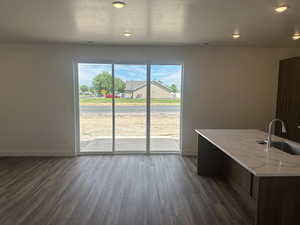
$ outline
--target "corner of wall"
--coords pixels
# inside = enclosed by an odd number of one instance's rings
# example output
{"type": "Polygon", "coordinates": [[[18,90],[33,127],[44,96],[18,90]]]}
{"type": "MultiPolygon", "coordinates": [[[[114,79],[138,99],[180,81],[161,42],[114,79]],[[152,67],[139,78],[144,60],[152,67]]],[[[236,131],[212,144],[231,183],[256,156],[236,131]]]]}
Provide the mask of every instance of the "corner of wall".
{"type": "Polygon", "coordinates": [[[197,156],[197,154],[193,149],[189,149],[185,148],[187,149],[183,149],[181,155],[184,156],[197,156]]]}

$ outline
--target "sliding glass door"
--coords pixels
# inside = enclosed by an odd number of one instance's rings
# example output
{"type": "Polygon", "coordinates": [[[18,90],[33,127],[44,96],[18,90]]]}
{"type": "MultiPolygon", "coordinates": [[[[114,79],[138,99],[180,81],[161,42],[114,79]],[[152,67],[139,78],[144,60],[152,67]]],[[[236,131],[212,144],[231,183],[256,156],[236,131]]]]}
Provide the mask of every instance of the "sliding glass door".
{"type": "Polygon", "coordinates": [[[80,152],[113,152],[113,99],[109,95],[112,91],[112,64],[101,64],[79,63],[78,66],[79,109],[80,121],[80,152]]]}
{"type": "Polygon", "coordinates": [[[146,89],[147,91],[147,65],[139,65],[117,64],[114,67],[115,107],[115,152],[146,152],[146,114],[147,110],[146,106],[147,94],[146,89]]]}
{"type": "Polygon", "coordinates": [[[151,76],[150,109],[150,152],[176,152],[180,151],[180,120],[181,111],[180,107],[181,103],[181,81],[182,65],[151,65],[151,76]]]}
{"type": "Polygon", "coordinates": [[[113,64],[78,63],[78,68],[79,106],[80,110],[79,114],[80,140],[80,152],[85,153],[137,153],[180,152],[181,87],[182,67],[181,65],[113,64]]]}

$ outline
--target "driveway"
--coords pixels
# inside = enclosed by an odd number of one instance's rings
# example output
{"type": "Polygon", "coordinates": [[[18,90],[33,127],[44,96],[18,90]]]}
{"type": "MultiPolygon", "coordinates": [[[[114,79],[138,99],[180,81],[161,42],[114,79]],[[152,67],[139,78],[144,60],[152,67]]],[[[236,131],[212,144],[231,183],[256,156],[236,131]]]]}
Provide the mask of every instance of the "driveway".
{"type": "MultiPolygon", "coordinates": [[[[146,106],[138,105],[119,105],[121,106],[116,106],[116,113],[145,113],[146,109],[146,106]]],[[[80,112],[87,113],[111,113],[112,111],[112,106],[106,105],[102,105],[104,106],[80,106],[80,112]]],[[[178,105],[155,105],[151,106],[151,112],[162,113],[179,113],[180,111],[180,106],[178,105]]]]}

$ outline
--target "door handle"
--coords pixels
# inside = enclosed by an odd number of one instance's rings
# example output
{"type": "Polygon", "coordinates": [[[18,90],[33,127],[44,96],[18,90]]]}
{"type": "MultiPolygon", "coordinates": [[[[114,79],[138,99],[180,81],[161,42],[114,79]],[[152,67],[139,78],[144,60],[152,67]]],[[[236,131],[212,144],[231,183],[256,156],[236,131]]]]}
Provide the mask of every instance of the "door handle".
{"type": "Polygon", "coordinates": [[[297,126],[298,129],[300,129],[300,126],[297,126]]]}

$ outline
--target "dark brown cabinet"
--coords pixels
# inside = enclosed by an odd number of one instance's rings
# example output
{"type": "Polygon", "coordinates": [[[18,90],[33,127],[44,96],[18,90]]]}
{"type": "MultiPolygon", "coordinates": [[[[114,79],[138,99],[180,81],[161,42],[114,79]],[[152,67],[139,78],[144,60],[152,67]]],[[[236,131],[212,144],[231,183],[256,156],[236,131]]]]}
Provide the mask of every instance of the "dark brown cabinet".
{"type": "MultiPolygon", "coordinates": [[[[276,114],[277,118],[282,119],[286,124],[287,132],[284,136],[286,138],[293,141],[300,142],[300,57],[294,57],[296,58],[291,58],[280,61],[279,76],[278,86],[277,107],[277,112],[276,114]]],[[[278,125],[276,128],[276,135],[282,136],[281,129],[278,125]]]]}

